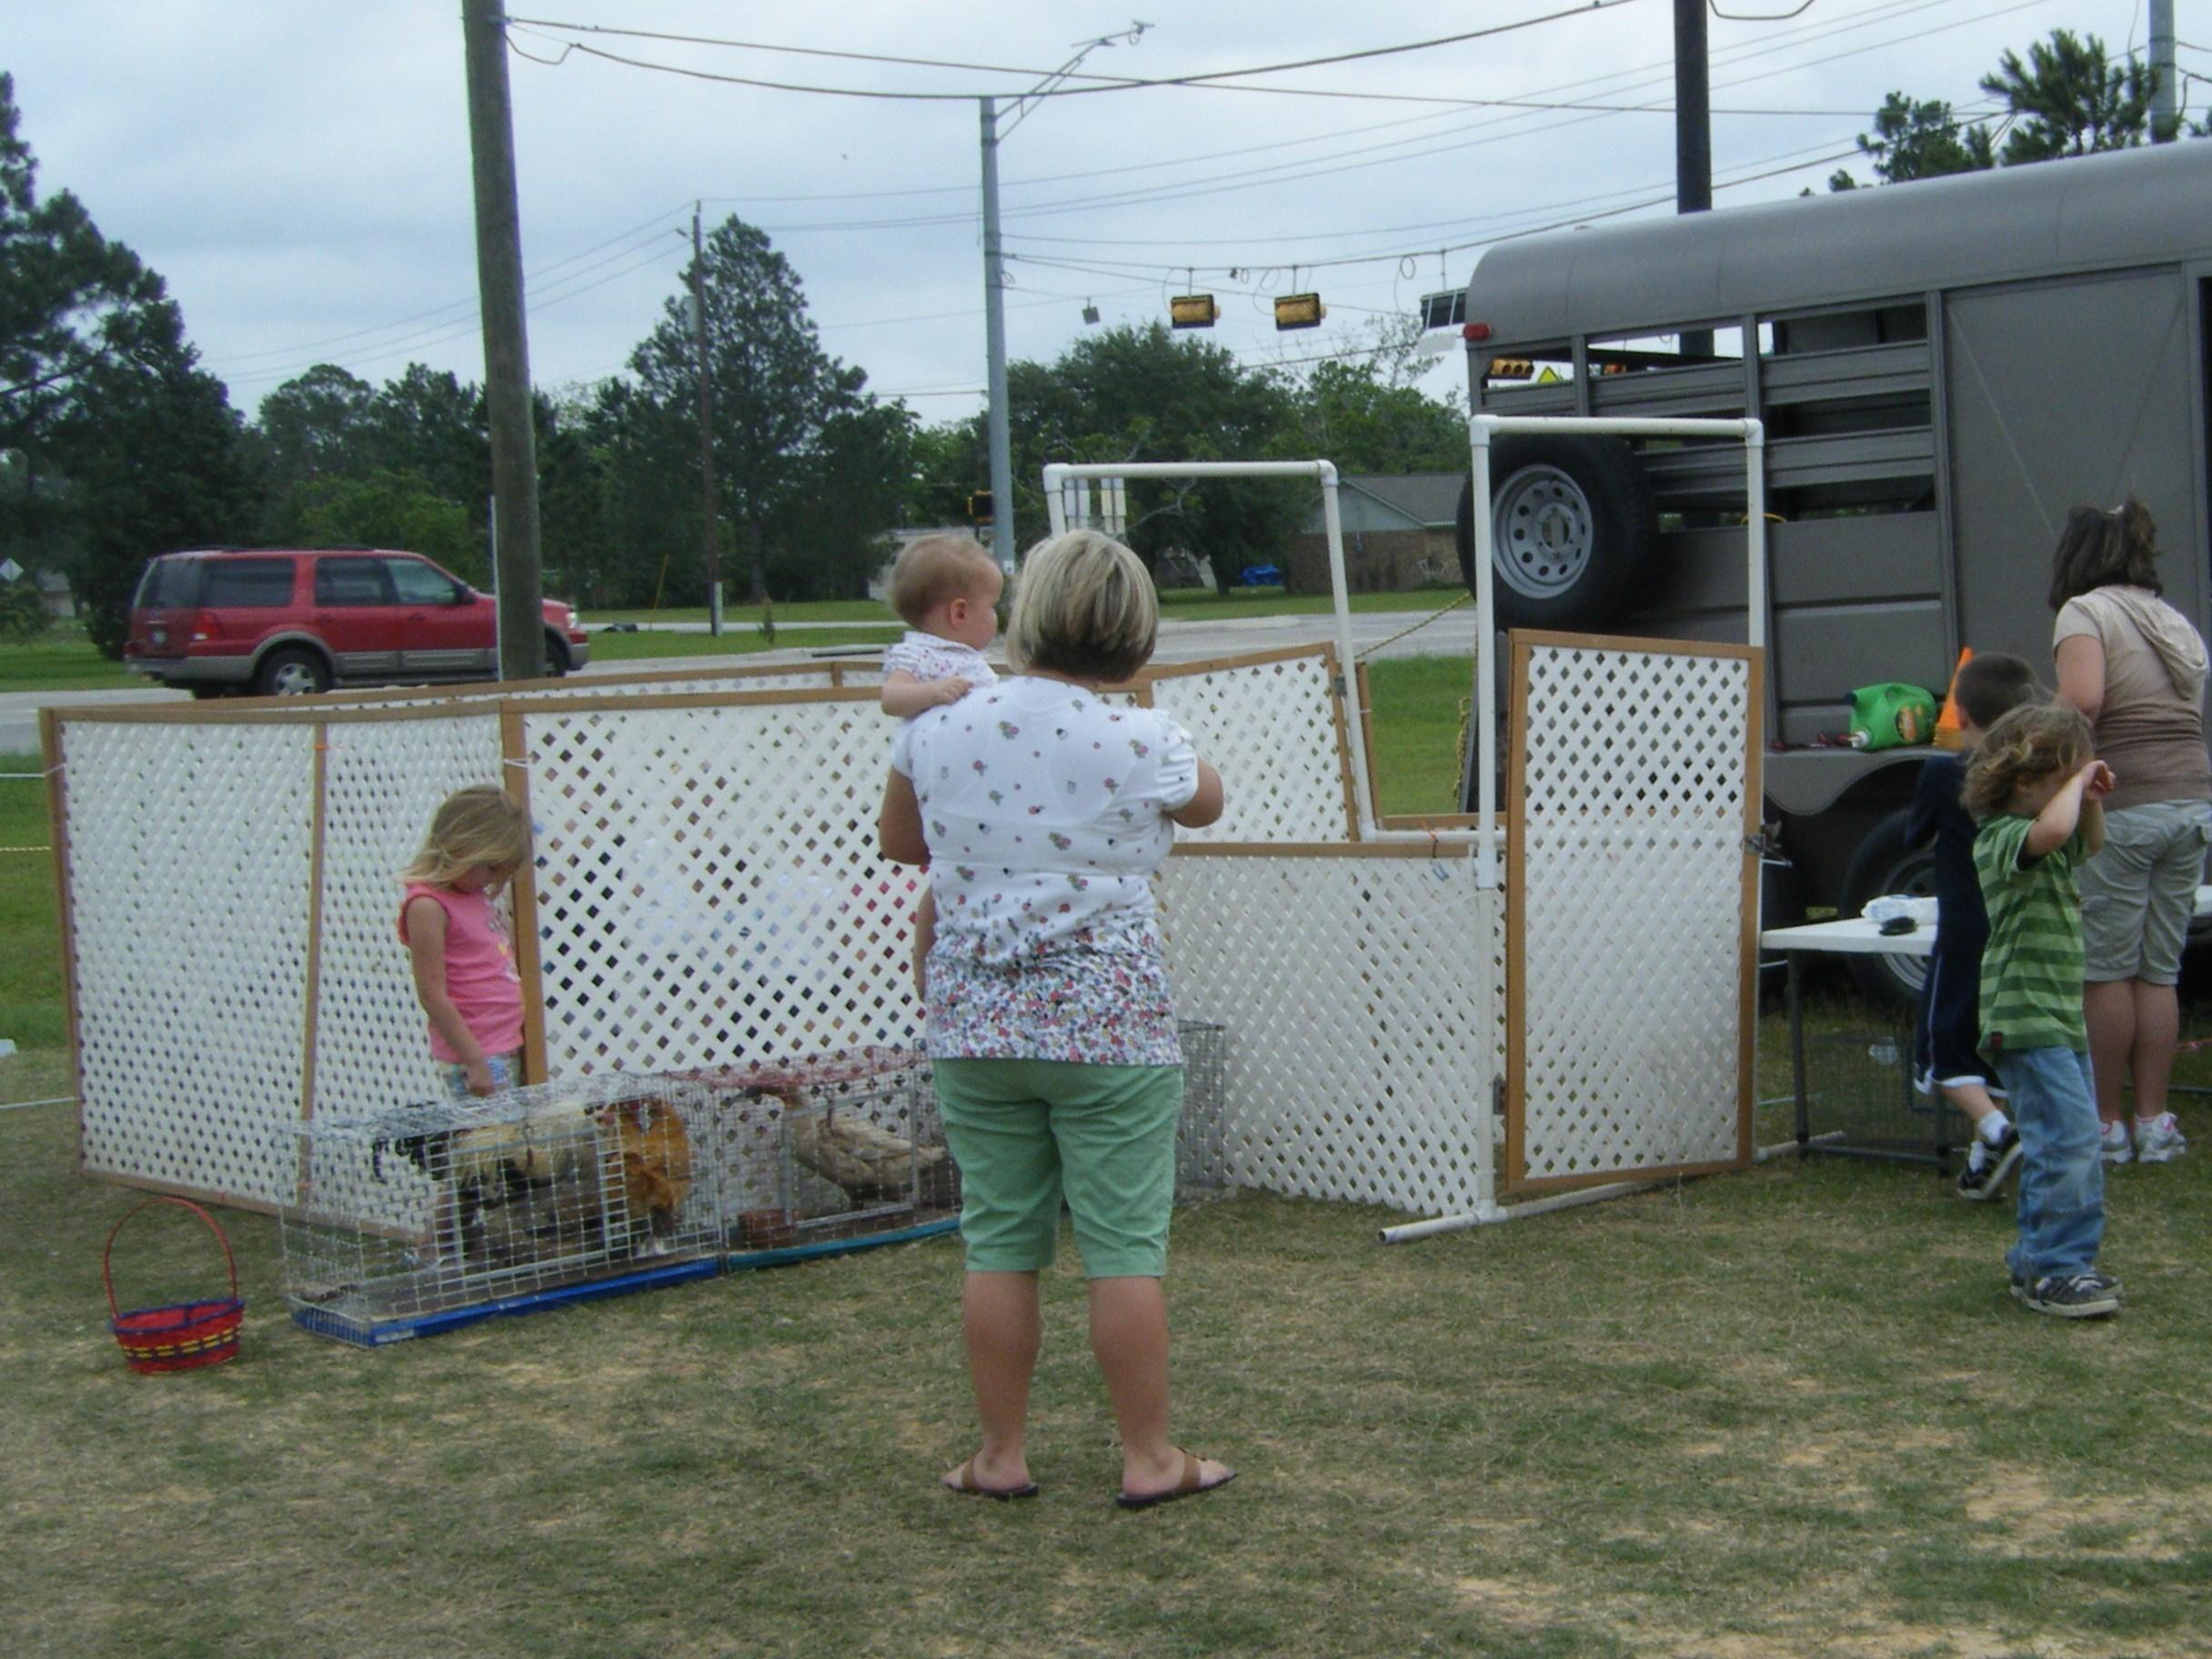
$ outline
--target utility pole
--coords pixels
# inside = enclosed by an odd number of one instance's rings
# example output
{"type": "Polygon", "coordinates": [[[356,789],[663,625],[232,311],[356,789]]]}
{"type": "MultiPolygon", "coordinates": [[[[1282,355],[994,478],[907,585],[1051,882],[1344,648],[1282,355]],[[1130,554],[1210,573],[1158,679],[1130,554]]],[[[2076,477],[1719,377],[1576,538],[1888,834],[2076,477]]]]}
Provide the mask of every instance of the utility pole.
{"type": "Polygon", "coordinates": [[[2178,134],[2178,83],[2177,72],[2172,0],[2148,0],[2150,65],[2156,79],[2151,106],[2151,136],[2154,143],[2171,142],[2178,134]]]}
{"type": "MultiPolygon", "coordinates": [[[[1677,212],[1683,214],[1709,211],[1712,205],[1710,127],[1706,0],[1674,0],[1676,124],[1677,212]]],[[[1713,336],[1708,330],[1689,330],[1680,337],[1680,353],[1684,359],[1708,357],[1713,349],[1713,336]]]]}
{"type": "MultiPolygon", "coordinates": [[[[980,98],[983,232],[985,262],[989,459],[992,506],[990,547],[995,562],[1010,575],[1015,568],[1013,499],[1003,317],[1003,273],[999,201],[998,151],[1001,137],[994,97],[980,98]]],[[[1084,42],[1069,60],[1013,103],[1005,133],[1010,133],[1035,106],[1031,101],[1069,77],[1085,57],[1101,46],[1136,43],[1151,25],[1134,21],[1127,33],[1084,42]]]]}
{"type": "Polygon", "coordinates": [[[694,336],[703,495],[703,558],[708,594],[709,635],[719,636],[722,630],[722,600],[719,565],[718,507],[713,458],[711,417],[711,389],[704,291],[703,245],[699,210],[696,204],[692,227],[693,260],[689,276],[690,301],[694,336]]]}
{"type": "Polygon", "coordinates": [[[1003,308],[1003,276],[999,201],[996,99],[985,96],[980,101],[988,385],[988,432],[991,498],[990,544],[993,559],[1010,578],[1016,565],[1003,308]]]}
{"type": "Polygon", "coordinates": [[[498,0],[463,0],[465,57],[474,183],[476,230],[494,498],[497,508],[496,599],[499,628],[499,675],[502,679],[539,679],[546,672],[538,497],[512,129],[503,16],[498,0]]]}

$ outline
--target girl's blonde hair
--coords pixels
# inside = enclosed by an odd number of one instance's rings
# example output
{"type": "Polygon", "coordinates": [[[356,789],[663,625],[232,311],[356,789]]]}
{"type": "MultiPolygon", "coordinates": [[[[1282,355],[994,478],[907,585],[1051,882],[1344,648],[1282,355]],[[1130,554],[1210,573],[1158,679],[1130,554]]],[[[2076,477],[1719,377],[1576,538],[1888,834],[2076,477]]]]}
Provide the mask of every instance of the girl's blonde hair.
{"type": "Polygon", "coordinates": [[[420,850],[400,875],[402,881],[444,887],[470,869],[479,867],[518,869],[529,858],[529,826],[522,807],[496,785],[478,785],[457,790],[439,806],[420,850]]]}
{"type": "Polygon", "coordinates": [[[905,548],[896,559],[889,586],[889,597],[895,612],[912,628],[920,628],[936,608],[952,598],[980,594],[998,570],[988,550],[977,540],[963,536],[936,535],[919,538],[905,548]]]}
{"type": "Polygon", "coordinates": [[[2019,787],[2056,774],[2071,775],[2094,758],[2095,750],[2088,721],[2072,706],[2054,701],[2036,701],[2019,705],[2000,717],[1988,729],[1967,769],[1961,801],[1977,821],[2007,810],[2019,787]]]}
{"type": "Polygon", "coordinates": [[[1158,632],[1158,602],[1151,577],[1132,550],[1101,533],[1087,529],[1071,531],[1035,545],[1024,557],[1005,633],[1007,654],[1017,666],[1110,683],[1125,680],[1151,659],[1158,632]]]}

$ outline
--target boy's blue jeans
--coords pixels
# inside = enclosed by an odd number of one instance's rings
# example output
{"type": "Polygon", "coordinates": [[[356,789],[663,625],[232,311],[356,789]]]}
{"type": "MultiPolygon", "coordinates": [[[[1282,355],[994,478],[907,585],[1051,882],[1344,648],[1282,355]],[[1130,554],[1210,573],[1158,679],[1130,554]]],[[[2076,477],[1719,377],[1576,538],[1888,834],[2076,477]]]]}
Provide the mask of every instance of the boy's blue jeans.
{"type": "Polygon", "coordinates": [[[2103,1181],[2099,1127],[2088,1055],[2062,1048],[2044,1048],[1998,1054],[1996,1069],[2010,1096],[2009,1111],[2023,1147],[2017,1208],[2018,1239],[2006,1256],[2011,1272],[2031,1282],[2045,1276],[2064,1277],[2087,1272],[2096,1262],[2104,1228],[2103,1181]]]}

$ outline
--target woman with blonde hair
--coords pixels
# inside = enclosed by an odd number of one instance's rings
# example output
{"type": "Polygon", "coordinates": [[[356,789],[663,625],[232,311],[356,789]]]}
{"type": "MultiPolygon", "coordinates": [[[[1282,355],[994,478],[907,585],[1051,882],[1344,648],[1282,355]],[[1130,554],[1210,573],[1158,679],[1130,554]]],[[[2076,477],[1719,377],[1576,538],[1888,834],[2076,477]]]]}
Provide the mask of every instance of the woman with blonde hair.
{"type": "Polygon", "coordinates": [[[1165,1268],[1182,1062],[1150,885],[1180,826],[1204,827],[1222,814],[1222,781],[1179,725],[1160,711],[1110,704],[1099,693],[1141,669],[1155,646],[1158,605],[1148,573],[1129,548],[1096,532],[1075,531],[1031,548],[1017,585],[1004,643],[1015,675],[907,722],[897,734],[879,825],[885,856],[930,867],[938,928],[925,967],[926,1034],[948,1141],[963,1175],[963,1330],[982,1434],[977,1450],[940,1481],[955,1492],[1005,1500],[1036,1495],[1025,1455],[1026,1411],[1041,1336],[1039,1272],[1053,1261],[1063,1199],[1089,1282],[1091,1349],[1106,1382],[1123,1450],[1118,1504],[1134,1509],[1216,1490],[1234,1477],[1224,1464],[1181,1451],[1170,1439],[1165,1268]]]}

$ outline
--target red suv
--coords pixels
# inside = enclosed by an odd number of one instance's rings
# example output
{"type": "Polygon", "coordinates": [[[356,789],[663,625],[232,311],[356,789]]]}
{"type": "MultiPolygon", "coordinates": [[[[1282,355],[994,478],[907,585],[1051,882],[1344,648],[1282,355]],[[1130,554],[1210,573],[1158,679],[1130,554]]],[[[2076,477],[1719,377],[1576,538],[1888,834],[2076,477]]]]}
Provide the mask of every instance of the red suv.
{"type": "MultiPolygon", "coordinates": [[[[216,550],[171,553],[150,559],[135,597],[124,660],[126,668],[203,698],[248,690],[264,696],[319,692],[340,683],[367,685],[489,679],[497,677],[495,602],[427,559],[407,552],[352,548],[317,550],[216,550]]],[[[558,676],[588,661],[588,642],[569,606],[548,599],[543,605],[548,671],[558,676]]]]}

